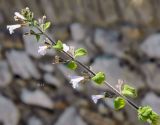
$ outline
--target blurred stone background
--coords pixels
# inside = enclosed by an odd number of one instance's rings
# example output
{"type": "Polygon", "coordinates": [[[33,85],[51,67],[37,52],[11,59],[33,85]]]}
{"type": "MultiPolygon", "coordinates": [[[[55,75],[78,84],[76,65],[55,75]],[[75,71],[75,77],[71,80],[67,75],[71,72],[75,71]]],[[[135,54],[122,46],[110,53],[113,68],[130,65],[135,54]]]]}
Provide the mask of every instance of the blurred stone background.
{"type": "Polygon", "coordinates": [[[107,80],[114,86],[118,79],[122,79],[138,89],[139,97],[134,101],[139,105],[144,105],[148,104],[152,106],[154,110],[160,113],[160,57],[160,13],[159,8],[160,4],[160,0],[0,0],[0,125],[143,125],[136,119],[136,112],[128,106],[123,111],[114,111],[113,107],[112,100],[108,99],[99,101],[96,106],[90,98],[90,94],[97,94],[104,91],[104,87],[95,86],[94,83],[82,85],[78,90],[73,90],[66,75],[75,73],[66,69],[65,65],[52,65],[53,58],[55,51],[49,51],[46,57],[42,57],[37,54],[38,46],[42,43],[37,43],[34,37],[30,36],[29,37],[23,36],[24,30],[18,30],[11,36],[6,28],[6,24],[15,24],[13,17],[15,11],[18,11],[28,6],[35,14],[36,18],[46,15],[48,19],[52,21],[52,26],[47,33],[55,40],[59,39],[70,45],[78,47],[85,47],[89,52],[87,57],[79,60],[89,66],[91,65],[94,71],[98,71],[102,70],[106,72],[107,80]]]}

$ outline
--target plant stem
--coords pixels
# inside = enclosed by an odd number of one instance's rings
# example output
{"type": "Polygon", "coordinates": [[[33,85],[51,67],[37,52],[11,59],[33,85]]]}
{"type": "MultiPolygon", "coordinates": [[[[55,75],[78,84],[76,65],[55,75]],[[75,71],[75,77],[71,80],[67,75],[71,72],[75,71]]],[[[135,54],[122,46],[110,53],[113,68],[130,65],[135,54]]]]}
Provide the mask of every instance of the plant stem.
{"type": "MultiPolygon", "coordinates": [[[[120,96],[124,98],[128,104],[132,107],[137,111],[139,108],[136,104],[124,96],[116,89],[109,83],[106,81],[104,81],[105,85],[111,89],[112,89],[115,94],[120,96]]],[[[71,56],[71,55],[64,51],[62,51],[63,53],[73,60],[82,67],[94,76],[97,74],[91,70],[85,65],[71,56]]],[[[55,43],[46,33],[42,32],[42,30],[38,27],[37,27],[40,32],[47,38],[51,41],[53,45],[56,45],[56,41],[55,43]]]]}

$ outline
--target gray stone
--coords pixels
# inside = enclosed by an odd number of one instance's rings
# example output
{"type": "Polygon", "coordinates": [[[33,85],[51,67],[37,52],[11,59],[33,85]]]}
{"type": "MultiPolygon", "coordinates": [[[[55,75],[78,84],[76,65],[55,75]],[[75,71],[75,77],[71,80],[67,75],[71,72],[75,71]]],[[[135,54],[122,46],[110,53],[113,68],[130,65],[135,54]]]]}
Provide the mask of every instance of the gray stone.
{"type": "Polygon", "coordinates": [[[51,99],[49,98],[47,94],[40,90],[38,90],[32,91],[34,92],[24,89],[23,88],[21,96],[21,100],[25,103],[31,105],[38,106],[50,109],[53,109],[54,104],[53,103],[51,99]]]}
{"type": "Polygon", "coordinates": [[[145,106],[148,105],[152,107],[154,111],[156,111],[159,115],[160,113],[160,97],[155,94],[156,93],[150,92],[148,93],[147,93],[143,99],[142,98],[141,104],[145,106]]]}
{"type": "Polygon", "coordinates": [[[36,67],[28,55],[23,51],[17,51],[13,50],[11,51],[6,53],[7,58],[12,70],[15,75],[18,75],[24,79],[28,79],[32,77],[38,79],[40,78],[40,73],[38,71],[36,67]]]}
{"type": "MultiPolygon", "coordinates": [[[[91,64],[92,69],[97,72],[101,71],[105,72],[106,76],[106,78],[107,82],[111,84],[111,85],[115,87],[118,82],[118,79],[122,79],[123,80],[132,86],[138,89],[141,88],[145,87],[144,86],[142,79],[136,72],[129,70],[130,69],[126,66],[127,67],[121,67],[119,63],[119,60],[116,58],[98,57],[93,64],[92,66],[91,64]]],[[[102,86],[102,87],[106,87],[104,86],[106,85],[102,86]]]]}
{"type": "Polygon", "coordinates": [[[39,66],[39,68],[45,72],[51,73],[54,72],[55,68],[53,64],[48,64],[40,63],[39,66]]]}
{"type": "Polygon", "coordinates": [[[145,74],[147,83],[150,88],[156,91],[159,91],[160,89],[160,83],[159,85],[160,78],[160,74],[159,76],[160,72],[160,68],[156,65],[152,63],[146,63],[142,65],[142,67],[144,74],[145,74]]]}
{"type": "Polygon", "coordinates": [[[141,45],[140,47],[142,51],[150,57],[153,58],[160,58],[160,34],[154,34],[152,35],[151,35],[147,38],[146,39],[141,45]]]}
{"type": "Polygon", "coordinates": [[[80,113],[84,120],[88,122],[89,124],[94,125],[116,125],[115,120],[113,120],[110,116],[108,117],[104,117],[98,113],[87,109],[86,108],[82,108],[81,110],[80,108],[80,113]]]}
{"type": "Polygon", "coordinates": [[[124,120],[125,122],[125,117],[122,112],[118,112],[117,111],[113,112],[114,117],[119,121],[123,122],[124,120]]]}
{"type": "Polygon", "coordinates": [[[43,125],[42,121],[36,117],[32,116],[34,117],[30,117],[28,120],[28,124],[26,125],[43,125]]]}
{"type": "Polygon", "coordinates": [[[119,41],[119,36],[120,34],[116,31],[108,30],[100,29],[96,29],[94,35],[95,39],[94,37],[95,43],[99,48],[100,49],[104,52],[110,54],[116,54],[116,55],[121,52],[120,51],[118,44],[119,45],[118,43],[119,41]]]}
{"type": "Polygon", "coordinates": [[[54,125],[87,125],[77,113],[75,108],[73,107],[69,107],[71,108],[66,109],[64,113],[62,114],[58,120],[54,125]]]}
{"type": "Polygon", "coordinates": [[[12,79],[12,75],[10,71],[9,70],[8,65],[6,61],[0,61],[0,87],[4,87],[8,85],[11,81],[12,79]]]}
{"type": "Polygon", "coordinates": [[[103,104],[99,104],[98,106],[98,110],[100,114],[104,115],[108,115],[109,113],[109,109],[105,106],[103,104]]]}
{"type": "Polygon", "coordinates": [[[0,96],[0,121],[1,121],[3,125],[17,125],[19,121],[20,117],[19,111],[18,110],[11,100],[10,100],[6,98],[1,95],[0,96]]]}
{"type": "Polygon", "coordinates": [[[79,41],[84,39],[85,37],[86,31],[82,25],[78,23],[75,23],[71,25],[70,28],[72,37],[74,41],[79,41]]]}
{"type": "Polygon", "coordinates": [[[43,77],[45,82],[49,84],[53,85],[57,87],[60,87],[61,85],[61,81],[51,74],[49,73],[45,73],[43,77]]]}

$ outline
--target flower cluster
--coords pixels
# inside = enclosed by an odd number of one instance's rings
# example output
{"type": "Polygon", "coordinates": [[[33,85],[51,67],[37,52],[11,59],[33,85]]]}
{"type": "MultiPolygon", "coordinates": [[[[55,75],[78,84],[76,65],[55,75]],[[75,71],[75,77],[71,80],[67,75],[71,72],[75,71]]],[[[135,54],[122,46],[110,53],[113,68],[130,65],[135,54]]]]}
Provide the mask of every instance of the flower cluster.
{"type": "Polygon", "coordinates": [[[131,101],[127,98],[133,98],[137,97],[137,92],[135,88],[131,86],[130,86],[123,81],[118,79],[118,83],[115,87],[106,81],[106,77],[104,73],[104,72],[99,71],[101,72],[96,73],[94,72],[89,68],[85,65],[78,61],[77,58],[87,55],[87,50],[83,48],[81,48],[75,49],[75,47],[67,45],[68,44],[63,43],[59,40],[56,42],[54,41],[45,33],[47,29],[51,26],[51,22],[47,21],[46,20],[46,16],[44,16],[36,21],[34,18],[33,12],[30,11],[28,7],[19,12],[15,12],[14,20],[20,22],[17,24],[11,25],[7,25],[7,29],[9,29],[10,34],[14,33],[14,30],[23,26],[28,26],[32,28],[29,32],[25,33],[25,35],[34,35],[38,42],[43,34],[46,37],[47,41],[45,39],[44,45],[39,46],[38,53],[43,56],[46,54],[48,49],[56,49],[54,50],[64,53],[67,57],[71,58],[68,60],[64,60],[56,54],[55,58],[55,62],[56,64],[65,63],[68,68],[72,70],[76,70],[79,67],[83,67],[84,71],[85,69],[85,74],[79,75],[80,76],[74,75],[69,76],[71,85],[74,89],[78,88],[80,83],[90,80],[94,81],[96,84],[100,85],[104,84],[110,88],[114,94],[112,94],[108,91],[107,91],[102,94],[94,95],[90,96],[94,103],[97,103],[99,99],[115,98],[114,99],[114,108],[117,110],[124,108],[126,104],[127,103],[137,110],[139,119],[150,123],[154,125],[157,125],[157,120],[158,122],[159,115],[153,111],[149,106],[149,108],[141,107],[140,108],[137,106],[131,101]],[[37,29],[38,31],[34,32],[33,27],[37,29]]]}

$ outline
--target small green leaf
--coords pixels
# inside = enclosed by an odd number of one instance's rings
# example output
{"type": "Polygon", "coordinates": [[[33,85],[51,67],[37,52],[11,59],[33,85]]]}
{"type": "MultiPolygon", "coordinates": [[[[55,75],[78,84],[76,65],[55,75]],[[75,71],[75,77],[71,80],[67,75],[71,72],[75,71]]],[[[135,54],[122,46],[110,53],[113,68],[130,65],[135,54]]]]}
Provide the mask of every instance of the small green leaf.
{"type": "Polygon", "coordinates": [[[84,48],[80,48],[76,50],[75,53],[75,57],[81,56],[85,56],[87,53],[87,52],[84,48]]]}
{"type": "Polygon", "coordinates": [[[92,80],[96,82],[98,84],[102,84],[105,80],[105,74],[102,72],[98,72],[93,78],[92,76],[92,80]]]}
{"type": "Polygon", "coordinates": [[[77,67],[77,63],[76,65],[75,61],[70,61],[67,66],[69,69],[75,70],[77,67]]]}
{"type": "Polygon", "coordinates": [[[60,51],[63,50],[63,45],[61,41],[59,39],[56,44],[57,45],[55,45],[52,47],[60,51]]]}
{"type": "Polygon", "coordinates": [[[142,106],[144,107],[139,107],[138,112],[138,119],[141,121],[150,123],[152,125],[159,125],[160,121],[160,116],[155,112],[154,112],[150,106],[142,106]]]}
{"type": "Polygon", "coordinates": [[[117,97],[116,99],[115,97],[114,104],[114,108],[117,110],[119,110],[125,107],[126,103],[124,99],[121,97],[117,97]]]}
{"type": "Polygon", "coordinates": [[[36,40],[39,41],[40,39],[40,35],[39,34],[35,34],[36,40]]]}
{"type": "Polygon", "coordinates": [[[137,98],[137,90],[134,88],[126,84],[123,86],[122,93],[124,96],[135,98],[136,96],[137,98]]]}
{"type": "Polygon", "coordinates": [[[40,24],[40,27],[43,32],[44,32],[44,24],[40,24]]]}
{"type": "Polygon", "coordinates": [[[35,19],[33,22],[34,27],[35,26],[39,25],[38,24],[38,23],[35,19]]]}
{"type": "Polygon", "coordinates": [[[51,22],[46,22],[44,25],[44,31],[45,31],[51,26],[51,22]]]}

